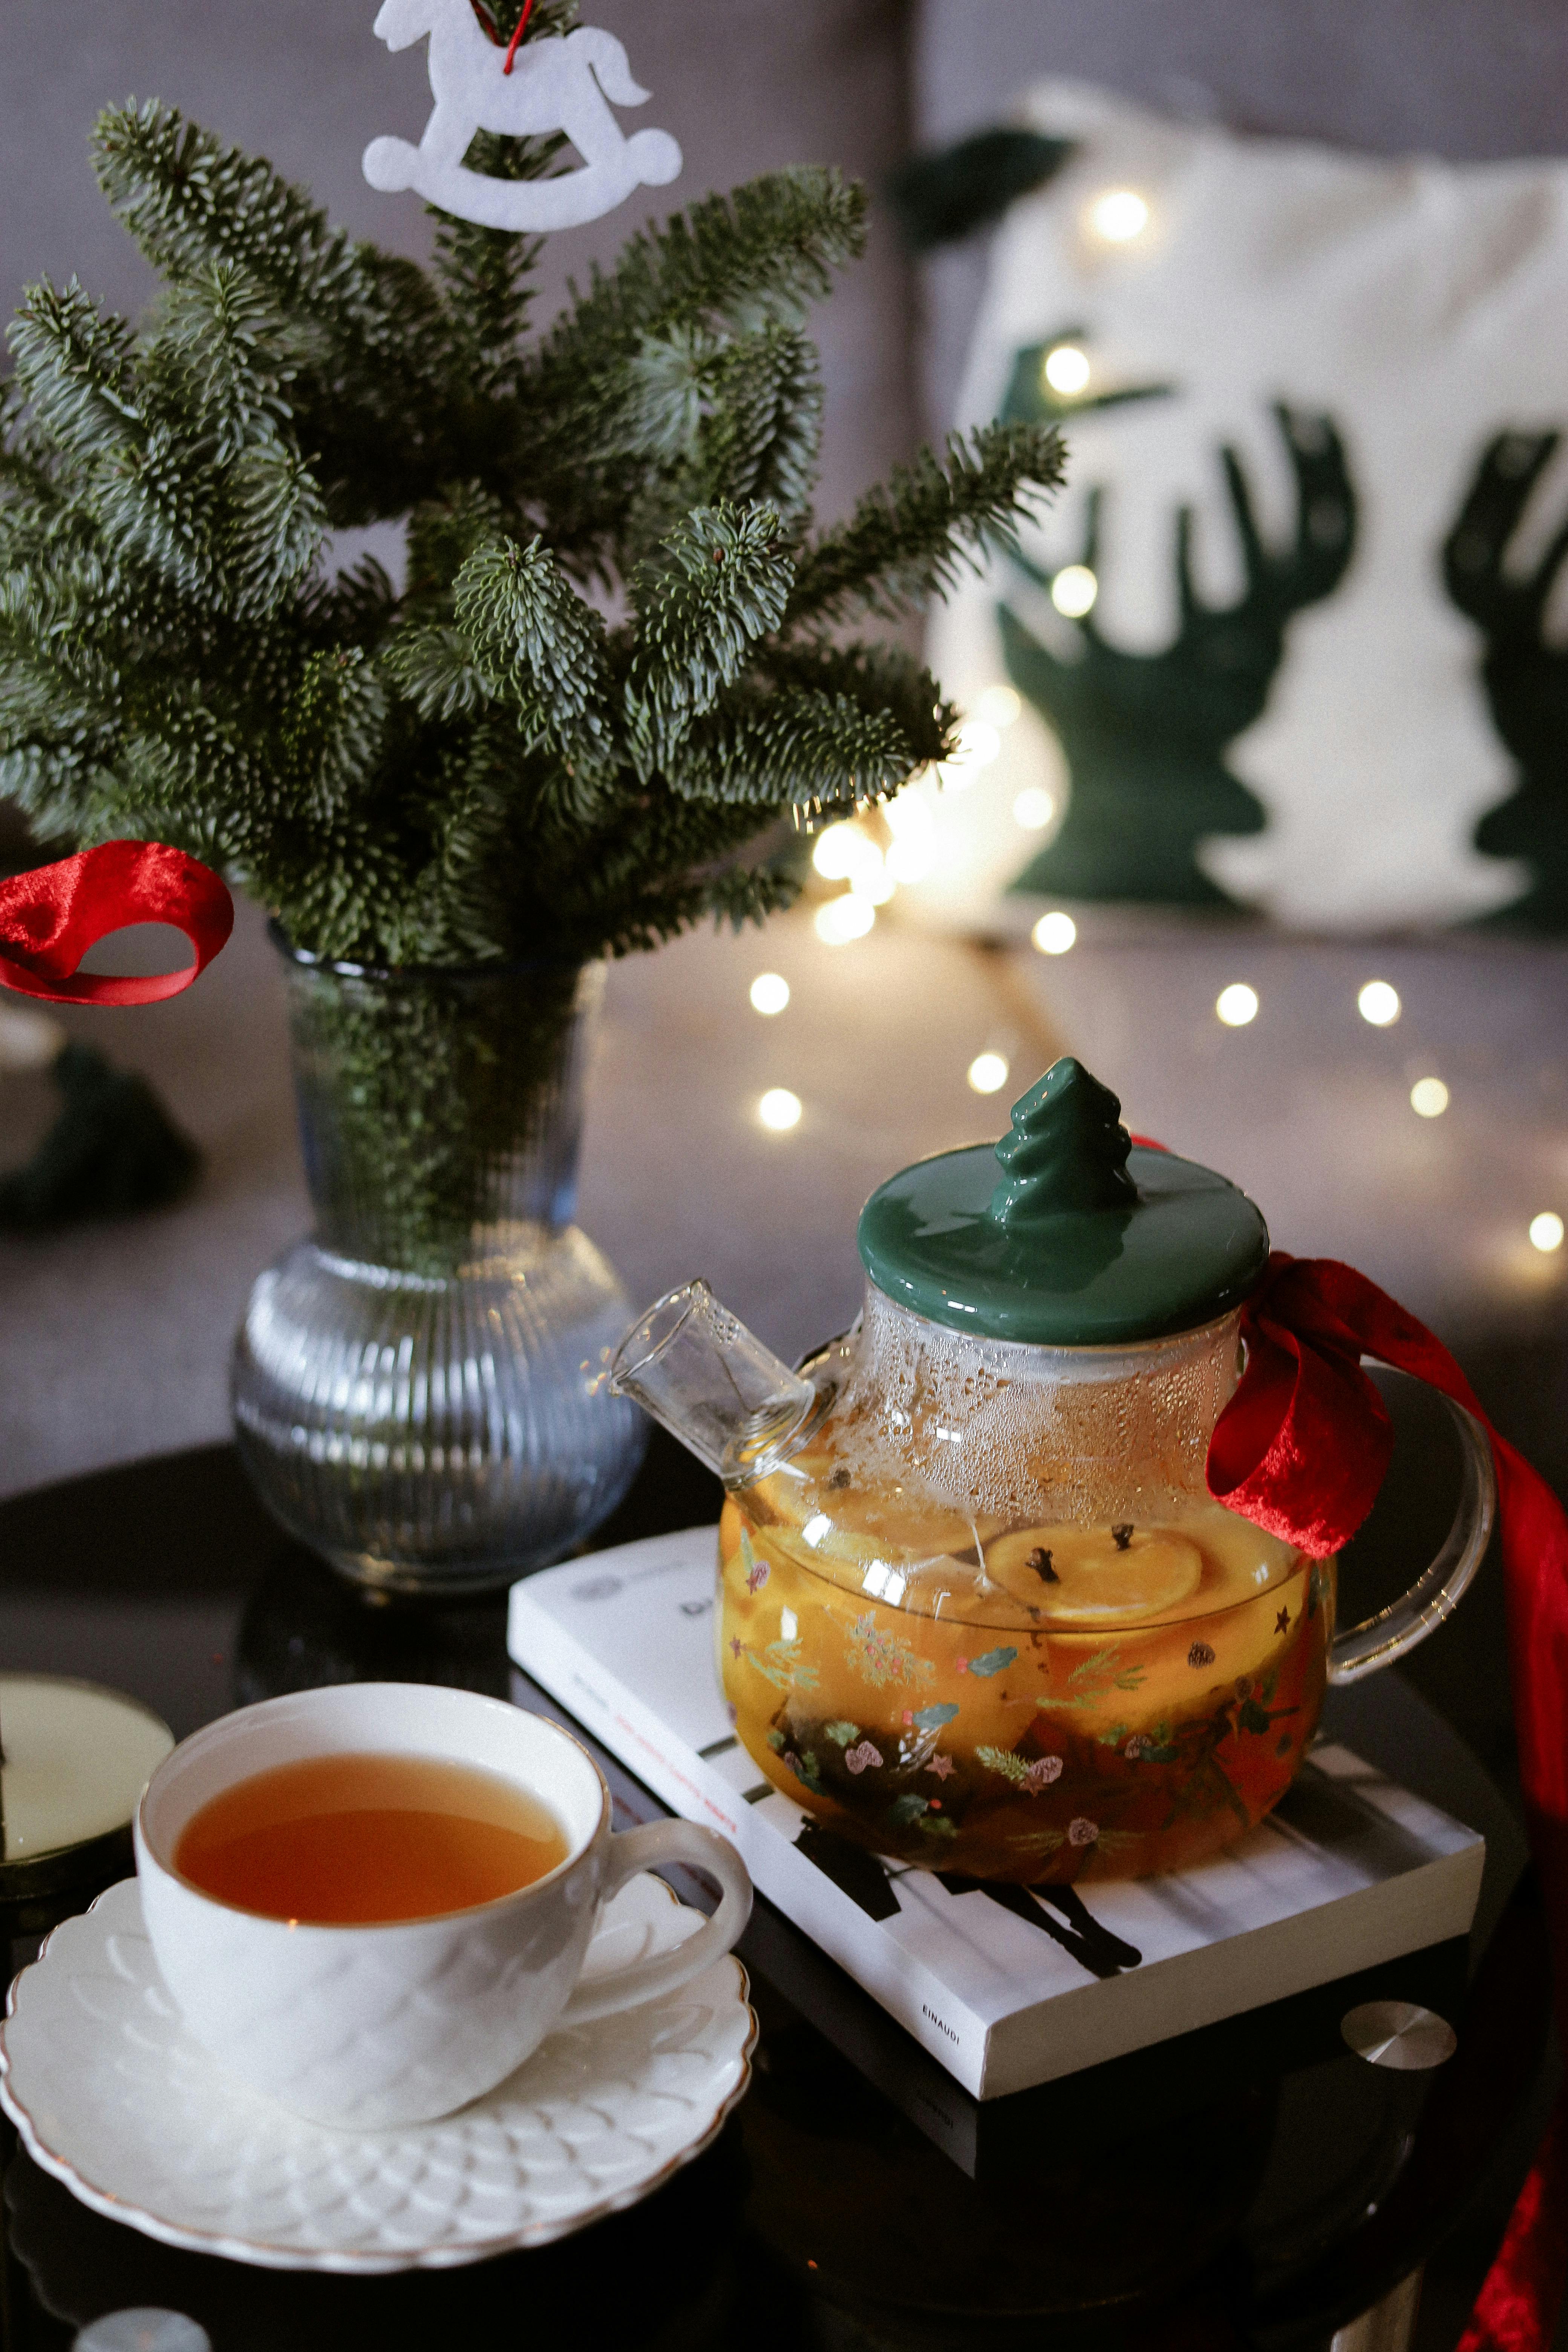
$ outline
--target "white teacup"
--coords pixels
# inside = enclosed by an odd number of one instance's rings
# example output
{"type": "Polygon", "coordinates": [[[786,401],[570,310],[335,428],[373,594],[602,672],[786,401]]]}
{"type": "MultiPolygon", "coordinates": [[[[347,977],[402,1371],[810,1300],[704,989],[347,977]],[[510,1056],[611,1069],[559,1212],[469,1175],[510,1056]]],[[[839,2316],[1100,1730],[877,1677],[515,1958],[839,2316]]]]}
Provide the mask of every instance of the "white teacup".
{"type": "Polygon", "coordinates": [[[271,1699],[222,1717],[179,1745],[152,1776],[135,1819],[135,1848],[143,1914],[158,1966],[191,2033],[226,2067],[296,2114],[323,2124],[366,2130],[426,2121],[455,2110],[505,2079],[558,2023],[578,2024],[666,1994],[710,1966],[736,1942],[750,1915],[752,1885],[740,1854],[716,1833],[676,1819],[612,1834],[609,1791],[587,1751],[559,1726],[498,1700],[451,1688],[409,1683],[332,1686],[271,1699]],[[241,1780],[297,1760],[345,1752],[410,1755],[475,1766],[510,1780],[550,1809],[568,1840],[567,1857],[548,1874],[496,1901],[436,1917],[381,1924],[300,1925],[239,1909],[201,1891],[175,1871],[173,1856],[185,1826],[206,1801],[241,1780]],[[632,1874],[664,1862],[691,1864],[721,1883],[720,1908],[675,1951],[636,1960],[574,1991],[600,1906],[632,1874]]]}

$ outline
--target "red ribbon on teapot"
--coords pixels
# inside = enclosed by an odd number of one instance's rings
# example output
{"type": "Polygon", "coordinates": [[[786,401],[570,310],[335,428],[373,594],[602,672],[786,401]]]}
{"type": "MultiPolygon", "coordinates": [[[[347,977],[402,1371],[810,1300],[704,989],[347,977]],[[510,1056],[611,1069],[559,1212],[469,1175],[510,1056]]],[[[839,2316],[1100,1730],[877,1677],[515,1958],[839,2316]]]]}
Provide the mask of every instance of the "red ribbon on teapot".
{"type": "MultiPolygon", "coordinates": [[[[1392,1432],[1385,1407],[1360,1365],[1363,1353],[1424,1381],[1466,1407],[1488,1432],[1496,1469],[1516,1738],[1528,1828],[1552,1941],[1560,2036],[1568,2047],[1568,1516],[1539,1474],[1491,1426],[1453,1357],[1425,1327],[1369,1280],[1343,1263],[1272,1254],[1262,1283],[1242,1311],[1247,1368],[1212,1436],[1207,1466],[1208,1491],[1220,1502],[1317,1558],[1339,1551],[1369,1514],[1391,1457],[1392,1432]]],[[[1568,2282],[1568,2105],[1560,2103],[1521,2195],[1458,2352],[1547,2352],[1568,2282]]]]}
{"type": "Polygon", "coordinates": [[[233,928],[233,901],[218,875],[183,851],[161,843],[117,840],[0,882],[0,986],[47,1002],[132,1006],[167,999],[189,987],[223,948],[233,928]],[[80,974],[82,958],[103,938],[121,928],[152,921],[184,930],[195,951],[194,963],[172,972],[147,976],[80,974]]]}

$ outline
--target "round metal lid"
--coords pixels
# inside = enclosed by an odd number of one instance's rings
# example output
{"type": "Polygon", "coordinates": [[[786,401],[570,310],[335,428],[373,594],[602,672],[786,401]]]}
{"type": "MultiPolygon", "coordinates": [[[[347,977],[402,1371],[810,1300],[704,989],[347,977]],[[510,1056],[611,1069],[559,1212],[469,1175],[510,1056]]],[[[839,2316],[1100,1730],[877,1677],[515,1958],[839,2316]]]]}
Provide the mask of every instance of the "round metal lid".
{"type": "Polygon", "coordinates": [[[1011,1129],[999,1143],[944,1153],[904,1170],[871,1194],[859,1221],[858,1246],[870,1279],[887,1295],[928,1319],[990,1338],[1055,1346],[1117,1344],[1195,1328],[1242,1302],[1268,1265],[1268,1237],[1263,1217],[1244,1192],[1213,1171],[1154,1148],[1133,1146],[1120,1120],[1120,1101],[1073,1058],[1064,1056],[1013,1107],[1011,1129]]]}

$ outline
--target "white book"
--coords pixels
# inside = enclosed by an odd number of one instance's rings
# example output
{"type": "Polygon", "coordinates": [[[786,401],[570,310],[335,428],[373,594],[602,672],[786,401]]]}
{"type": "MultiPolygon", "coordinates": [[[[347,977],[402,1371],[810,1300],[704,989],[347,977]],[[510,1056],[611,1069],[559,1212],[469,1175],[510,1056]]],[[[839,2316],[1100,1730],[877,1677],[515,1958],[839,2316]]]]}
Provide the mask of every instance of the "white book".
{"type": "Polygon", "coordinates": [[[520,1581],[510,1592],[508,1643],[511,1658],[673,1811],[721,1832],[739,1848],[757,1885],[978,2099],[990,2099],[1059,2077],[1468,1932],[1486,1859],[1484,1839],[1339,1746],[1320,1742],[1275,1812],[1222,1854],[1180,1874],[1088,1886],[951,1890],[933,1874],[880,1861],[828,1834],[770,1783],[735,1738],[715,1672],[715,1530],[710,1526],[654,1538],[568,1562],[520,1581]]]}

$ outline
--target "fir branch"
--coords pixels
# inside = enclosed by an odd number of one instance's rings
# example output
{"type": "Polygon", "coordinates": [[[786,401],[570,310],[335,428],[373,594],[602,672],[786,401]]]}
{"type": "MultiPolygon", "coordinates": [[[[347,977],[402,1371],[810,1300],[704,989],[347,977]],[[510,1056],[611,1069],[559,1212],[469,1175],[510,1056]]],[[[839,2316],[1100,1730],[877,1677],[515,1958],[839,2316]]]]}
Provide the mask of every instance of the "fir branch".
{"type": "Polygon", "coordinates": [[[967,442],[958,434],[948,436],[945,467],[929,449],[865,495],[846,521],[823,534],[800,558],[789,620],[820,623],[861,609],[896,619],[953,584],[965,568],[977,569],[986,541],[1008,550],[1016,544],[1016,523],[1061,479],[1063,449],[1059,433],[1045,424],[994,424],[978,428],[967,442]]]}
{"type": "Polygon", "coordinates": [[[917,765],[908,740],[888,709],[864,709],[847,695],[796,688],[749,698],[741,708],[727,709],[694,728],[668,780],[684,797],[774,808],[784,805],[842,811],[897,790],[917,765]]]}
{"type": "Polygon", "coordinates": [[[607,747],[607,677],[603,619],[575,592],[540,540],[523,549],[509,539],[491,543],[469,557],[458,574],[453,597],[454,615],[486,690],[510,702],[529,749],[545,748],[590,774],[603,764],[607,747]]]}
{"type": "Polygon", "coordinates": [[[474,715],[491,699],[491,688],[476,664],[471,642],[462,631],[449,624],[435,623],[404,628],[389,638],[383,654],[383,664],[397,688],[425,719],[444,721],[474,715]]]}
{"type": "Polygon", "coordinates": [[[210,587],[215,569],[214,520],[216,481],[193,468],[174,433],[156,424],[142,438],[139,446],[121,449],[117,462],[100,466],[94,488],[95,518],[102,537],[115,547],[119,562],[155,575],[176,597],[195,598],[210,587]]]}
{"type": "Polygon", "coordinates": [[[210,435],[213,462],[222,467],[258,441],[277,442],[290,416],[284,391],[287,370],[277,363],[283,322],[262,289],[232,265],[221,263],[168,288],[142,348],[142,370],[160,388],[162,410],[187,415],[195,433],[210,435]]]}
{"type": "Polygon", "coordinates": [[[132,335],[122,320],[105,319],[75,278],[62,291],[45,280],[28,288],[6,337],[15,361],[16,391],[30,410],[35,428],[66,457],[93,462],[136,441],[144,428],[132,373],[132,335]]]}
{"type": "Polygon", "coordinates": [[[712,708],[721,691],[737,679],[753,642],[780,625],[794,571],[781,547],[779,520],[770,508],[722,503],[689,513],[661,544],[658,561],[640,567],[633,586],[637,599],[637,635],[624,692],[628,740],[637,772],[646,778],[673,756],[692,720],[712,708]]]}
{"type": "Polygon", "coordinates": [[[606,937],[605,951],[618,958],[665,945],[709,917],[738,932],[750,924],[762,925],[771,915],[792,906],[800,895],[800,880],[781,867],[733,865],[703,880],[648,893],[627,905],[606,937]]]}
{"type": "Polygon", "coordinates": [[[327,533],[327,518],[317,481],[295,450],[279,438],[271,437],[243,452],[225,485],[231,513],[234,609],[237,618],[248,621],[276,611],[311,575],[327,533]]]}
{"type": "Polygon", "coordinates": [[[629,536],[640,554],[689,508],[724,499],[766,502],[792,527],[805,515],[817,470],[823,394],[816,353],[804,334],[769,321],[757,331],[727,340],[697,327],[644,338],[627,366],[629,395],[619,452],[649,461],[650,476],[637,500],[629,536]]]}
{"type": "Polygon", "coordinates": [[[628,357],[640,338],[688,324],[749,324],[757,312],[793,321],[831,289],[832,271],[862,252],[865,235],[866,193],[828,167],[799,166],[757,179],[725,196],[715,194],[628,241],[611,273],[594,268],[589,284],[542,344],[527,380],[542,416],[568,399],[574,384],[628,357]]]}
{"type": "MultiPolygon", "coordinates": [[[[476,388],[490,395],[516,390],[537,265],[544,239],[474,224],[429,205],[427,209],[437,225],[432,264],[452,352],[476,388]]],[[[482,131],[476,135],[466,156],[467,167],[489,177],[517,183],[550,176],[570,146],[563,133],[518,140],[482,131]]],[[[575,0],[550,12],[559,29],[569,29],[577,14],[575,0]]],[[[526,39],[539,38],[544,8],[536,8],[526,39]]]]}
{"type": "Polygon", "coordinates": [[[388,716],[386,690],[382,678],[359,647],[317,652],[307,658],[298,688],[281,713],[280,746],[292,775],[297,804],[311,820],[325,821],[337,817],[372,791],[388,716]]]}
{"type": "Polygon", "coordinates": [[[89,633],[83,620],[109,595],[110,583],[101,564],[90,558],[10,570],[0,580],[0,741],[20,745],[37,730],[60,740],[111,740],[121,704],[116,646],[89,633]]]}
{"type": "Polygon", "coordinates": [[[262,159],[247,157],[157,102],[104,110],[94,131],[94,163],[100,184],[117,215],[155,268],[175,285],[222,264],[243,272],[287,320],[293,407],[303,446],[313,448],[331,519],[340,526],[363,522],[384,510],[389,490],[397,508],[429,491],[464,436],[468,389],[455,368],[436,288],[416,263],[354,241],[262,159]]]}
{"type": "Polygon", "coordinates": [[[753,334],[738,337],[723,348],[708,373],[708,410],[693,457],[692,488],[707,500],[721,497],[759,500],[773,506],[792,527],[807,509],[818,469],[823,395],[816,352],[802,333],[772,321],[753,334]]]}
{"type": "Polygon", "coordinates": [[[504,499],[480,481],[472,480],[446,486],[441,496],[418,504],[409,519],[407,547],[408,593],[410,601],[446,597],[464,563],[481,548],[505,535],[510,519],[504,499]]]}
{"type": "Polygon", "coordinates": [[[258,760],[244,728],[214,713],[195,688],[186,685],[129,717],[113,761],[116,813],[125,820],[125,830],[161,838],[243,873],[268,853],[278,836],[277,811],[264,760],[258,760]]]}
{"type": "Polygon", "coordinates": [[[833,269],[858,254],[864,240],[865,193],[828,169],[800,167],[755,181],[728,197],[713,196],[630,241],[610,276],[597,270],[522,373],[512,468],[520,491],[541,498],[552,511],[554,545],[603,570],[606,541],[646,481],[636,461],[646,415],[647,380],[637,384],[626,372],[647,345],[702,331],[712,336],[752,331],[765,321],[797,323],[808,300],[827,293],[833,269]]]}
{"type": "Polygon", "coordinates": [[[954,706],[944,700],[933,677],[911,655],[894,646],[845,646],[807,638],[768,647],[762,657],[766,675],[774,685],[846,697],[863,713],[889,712],[909,747],[912,770],[950,758],[955,745],[958,714],[954,706]]]}
{"type": "Polygon", "coordinates": [[[95,174],[110,205],[159,275],[177,283],[223,264],[238,269],[268,295],[283,315],[309,320],[352,348],[389,334],[398,323],[390,296],[412,290],[407,269],[388,268],[389,259],[331,226],[324,213],[263,159],[251,157],[183,118],[176,109],[155,102],[105,109],[97,121],[92,142],[95,174]]]}

